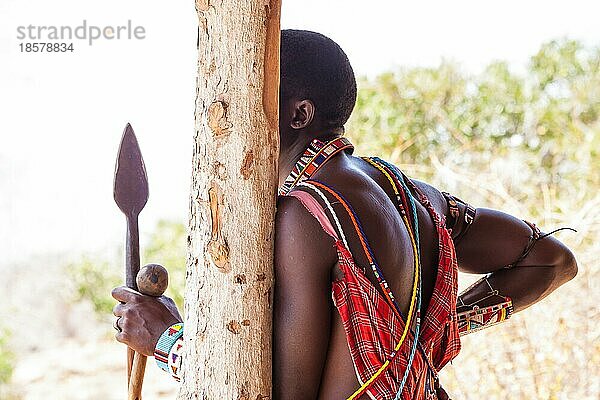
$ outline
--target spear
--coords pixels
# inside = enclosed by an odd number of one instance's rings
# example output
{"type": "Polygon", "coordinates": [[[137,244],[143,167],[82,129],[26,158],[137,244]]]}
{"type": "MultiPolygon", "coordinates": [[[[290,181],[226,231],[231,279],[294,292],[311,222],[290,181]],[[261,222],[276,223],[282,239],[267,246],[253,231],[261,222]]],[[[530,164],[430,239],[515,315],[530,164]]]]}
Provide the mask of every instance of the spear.
{"type": "MultiPolygon", "coordinates": [[[[117,205],[125,215],[127,223],[125,258],[125,282],[127,287],[138,290],[136,279],[140,265],[138,217],[148,199],[148,181],[145,166],[135,134],[129,122],[124,131],[121,141],[115,169],[114,190],[114,198],[117,205]]],[[[146,357],[128,348],[127,357],[128,400],[141,400],[141,392],[146,362],[146,357]]]]}

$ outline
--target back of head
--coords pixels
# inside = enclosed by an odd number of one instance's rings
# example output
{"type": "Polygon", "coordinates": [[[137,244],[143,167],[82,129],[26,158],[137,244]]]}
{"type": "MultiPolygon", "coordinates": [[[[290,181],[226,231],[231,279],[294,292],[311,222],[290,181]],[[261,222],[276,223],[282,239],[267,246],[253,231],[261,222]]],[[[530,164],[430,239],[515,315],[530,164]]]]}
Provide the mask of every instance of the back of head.
{"type": "Polygon", "coordinates": [[[357,90],[354,73],[347,56],[337,43],[322,34],[303,30],[281,30],[281,97],[283,102],[291,99],[302,100],[307,99],[314,103],[316,110],[316,117],[328,128],[338,128],[343,126],[350,116],[356,102],[357,90]]]}

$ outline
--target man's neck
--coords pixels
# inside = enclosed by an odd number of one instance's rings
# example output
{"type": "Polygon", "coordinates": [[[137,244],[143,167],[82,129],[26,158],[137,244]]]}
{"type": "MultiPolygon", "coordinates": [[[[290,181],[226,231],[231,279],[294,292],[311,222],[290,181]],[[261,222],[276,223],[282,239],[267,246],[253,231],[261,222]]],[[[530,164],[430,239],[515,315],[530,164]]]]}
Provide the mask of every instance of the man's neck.
{"type": "Polygon", "coordinates": [[[305,140],[299,140],[295,141],[289,145],[284,147],[284,146],[281,147],[279,157],[279,187],[281,187],[289,174],[306,149],[313,139],[305,138],[305,140]]]}
{"type": "Polygon", "coordinates": [[[295,165],[313,140],[316,139],[326,142],[340,136],[343,132],[343,130],[331,130],[315,136],[311,136],[302,134],[296,136],[296,140],[286,143],[282,140],[279,157],[279,187],[282,186],[286,178],[292,170],[295,165]]]}

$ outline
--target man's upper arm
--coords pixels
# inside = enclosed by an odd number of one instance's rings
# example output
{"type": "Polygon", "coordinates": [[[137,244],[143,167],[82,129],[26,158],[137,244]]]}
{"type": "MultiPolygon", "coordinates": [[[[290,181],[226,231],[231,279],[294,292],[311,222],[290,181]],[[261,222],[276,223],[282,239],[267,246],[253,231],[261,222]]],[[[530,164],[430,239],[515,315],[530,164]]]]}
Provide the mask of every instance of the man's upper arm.
{"type": "Polygon", "coordinates": [[[273,395],[275,400],[290,399],[316,399],[326,358],[330,333],[331,299],[331,268],[338,259],[333,240],[322,230],[319,224],[295,198],[283,198],[279,201],[276,223],[275,254],[274,332],[273,355],[273,395]]]}
{"type": "MultiPolygon", "coordinates": [[[[456,246],[456,250],[460,269],[464,272],[482,274],[496,271],[514,263],[524,255],[533,234],[532,228],[521,219],[497,210],[482,208],[477,208],[475,220],[467,232],[456,246]]],[[[569,249],[556,238],[549,236],[535,242],[532,248],[517,266],[561,267],[560,274],[570,275],[569,268],[573,265],[570,260],[573,256],[569,249]]]]}
{"type": "MultiPolygon", "coordinates": [[[[531,227],[522,220],[516,217],[500,211],[477,207],[473,223],[467,228],[464,219],[466,204],[458,204],[460,214],[458,218],[457,230],[467,232],[455,244],[459,268],[463,272],[478,274],[483,274],[496,271],[516,261],[523,253],[529,241],[532,231],[531,227]]],[[[570,260],[573,256],[569,249],[556,239],[552,237],[547,237],[535,245],[527,257],[518,265],[525,266],[560,266],[564,264],[568,267],[574,265],[570,260]]],[[[423,182],[414,181],[417,186],[425,193],[437,210],[442,210],[447,219],[452,218],[449,214],[449,209],[443,196],[439,190],[423,182]]],[[[563,272],[568,275],[572,272],[567,269],[563,272]]],[[[460,232],[452,232],[454,237],[460,232]]]]}

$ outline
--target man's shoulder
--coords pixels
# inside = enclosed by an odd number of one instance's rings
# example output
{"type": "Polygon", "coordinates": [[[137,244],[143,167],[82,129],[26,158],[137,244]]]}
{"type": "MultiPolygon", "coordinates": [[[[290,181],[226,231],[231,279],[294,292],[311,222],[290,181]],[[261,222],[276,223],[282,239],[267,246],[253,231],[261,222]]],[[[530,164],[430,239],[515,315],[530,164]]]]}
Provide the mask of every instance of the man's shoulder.
{"type": "Polygon", "coordinates": [[[321,271],[327,271],[338,261],[333,238],[324,231],[316,217],[296,198],[292,196],[279,196],[277,204],[277,210],[275,226],[275,241],[276,267],[280,272],[287,271],[288,265],[295,265],[304,272],[307,270],[317,274],[321,271]]]}
{"type": "Polygon", "coordinates": [[[299,236],[309,235],[313,237],[329,236],[324,231],[313,212],[309,211],[305,205],[296,197],[291,195],[278,196],[277,202],[276,219],[276,231],[289,237],[299,238],[299,236]]]}

